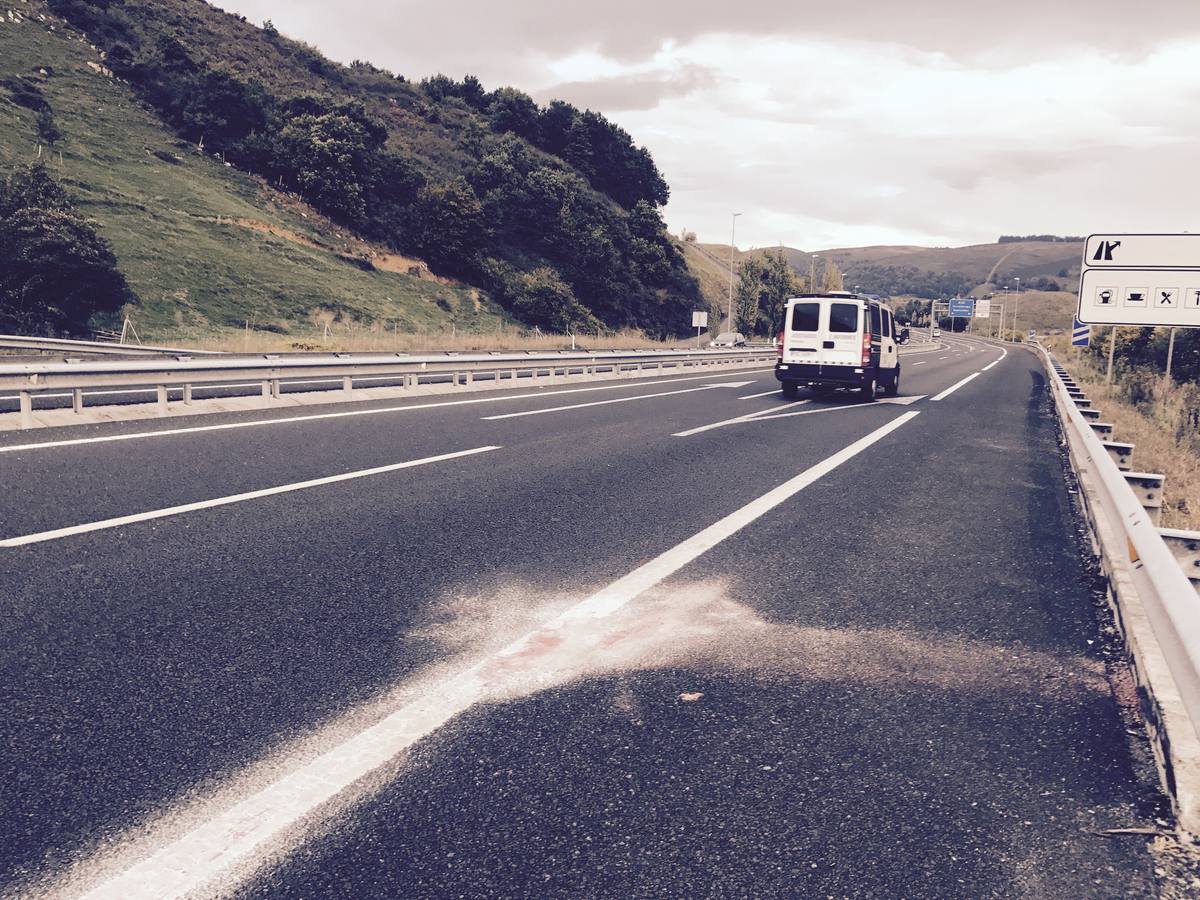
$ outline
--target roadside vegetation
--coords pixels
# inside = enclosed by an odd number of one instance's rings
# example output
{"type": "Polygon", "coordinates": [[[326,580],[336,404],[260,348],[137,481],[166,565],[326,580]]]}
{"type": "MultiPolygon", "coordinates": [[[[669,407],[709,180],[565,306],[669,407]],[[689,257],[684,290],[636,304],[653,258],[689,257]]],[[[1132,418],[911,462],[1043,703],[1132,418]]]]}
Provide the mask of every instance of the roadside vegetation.
{"type": "Polygon", "coordinates": [[[66,193],[42,164],[19,168],[0,182],[0,307],[0,330],[11,333],[70,336],[87,334],[89,323],[114,316],[132,296],[110,247],[81,215],[66,193]]]}
{"type": "Polygon", "coordinates": [[[1049,339],[1048,343],[1061,362],[1083,384],[1094,405],[1102,410],[1104,420],[1115,423],[1116,440],[1137,444],[1132,461],[1137,470],[1161,473],[1166,476],[1162,526],[1200,531],[1200,336],[1195,329],[1178,329],[1170,381],[1164,376],[1168,329],[1118,328],[1113,383],[1105,382],[1110,329],[1095,328],[1089,350],[1072,349],[1066,336],[1049,339]]]}

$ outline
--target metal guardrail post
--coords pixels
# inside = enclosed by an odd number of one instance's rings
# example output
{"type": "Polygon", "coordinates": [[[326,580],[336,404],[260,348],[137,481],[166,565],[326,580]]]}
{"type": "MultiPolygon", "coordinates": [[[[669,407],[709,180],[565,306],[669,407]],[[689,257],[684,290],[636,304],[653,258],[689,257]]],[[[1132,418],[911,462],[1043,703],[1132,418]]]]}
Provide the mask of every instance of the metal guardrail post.
{"type": "Polygon", "coordinates": [[[182,401],[184,405],[192,405],[192,394],[193,386],[189,383],[183,385],[183,394],[182,401]]]}
{"type": "Polygon", "coordinates": [[[28,429],[34,427],[34,423],[32,415],[32,399],[30,391],[19,391],[20,425],[22,429],[28,429]]]}
{"type": "Polygon", "coordinates": [[[156,393],[157,411],[159,415],[166,415],[168,412],[168,390],[165,384],[156,385],[156,393]]]}
{"type": "Polygon", "coordinates": [[[74,413],[82,415],[84,403],[82,389],[76,388],[71,391],[72,397],[72,409],[74,413]]]}

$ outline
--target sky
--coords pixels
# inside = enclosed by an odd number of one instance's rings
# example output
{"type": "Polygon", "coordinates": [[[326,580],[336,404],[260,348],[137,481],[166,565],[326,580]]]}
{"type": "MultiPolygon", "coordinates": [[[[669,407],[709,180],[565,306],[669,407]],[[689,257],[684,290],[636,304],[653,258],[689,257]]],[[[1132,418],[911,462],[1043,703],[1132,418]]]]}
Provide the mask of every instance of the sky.
{"type": "Polygon", "coordinates": [[[354,0],[218,0],[225,8],[317,46],[335,60],[364,59],[415,80],[438,72],[457,78],[474,73],[489,88],[512,84],[544,103],[557,97],[602,112],[649,149],[672,189],[665,216],[671,231],[694,230],[702,241],[729,243],[734,212],[739,247],[784,244],[810,250],[881,244],[958,245],[992,242],[1001,234],[1196,230],[1200,223],[1200,0],[1014,0],[989,4],[973,0],[688,0],[677,0],[382,2],[354,0]]]}

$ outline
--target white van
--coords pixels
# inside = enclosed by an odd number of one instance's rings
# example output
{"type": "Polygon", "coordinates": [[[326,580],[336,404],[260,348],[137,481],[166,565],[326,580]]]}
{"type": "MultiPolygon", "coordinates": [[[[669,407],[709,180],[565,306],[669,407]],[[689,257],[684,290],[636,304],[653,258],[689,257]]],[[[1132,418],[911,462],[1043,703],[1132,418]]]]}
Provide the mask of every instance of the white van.
{"type": "Polygon", "coordinates": [[[778,361],[774,371],[785,396],[794,397],[801,386],[824,390],[841,387],[857,389],[867,401],[874,398],[877,386],[890,396],[898,394],[900,378],[900,362],[892,311],[877,298],[846,292],[828,292],[819,294],[804,294],[786,301],[783,327],[777,338],[778,361]]]}

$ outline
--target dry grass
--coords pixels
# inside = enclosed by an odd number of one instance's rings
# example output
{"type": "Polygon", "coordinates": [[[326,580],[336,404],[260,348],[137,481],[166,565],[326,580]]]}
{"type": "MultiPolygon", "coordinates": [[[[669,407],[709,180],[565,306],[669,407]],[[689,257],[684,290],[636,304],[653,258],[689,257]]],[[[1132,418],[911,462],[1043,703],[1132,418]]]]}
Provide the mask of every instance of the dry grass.
{"type": "MultiPolygon", "coordinates": [[[[377,323],[374,327],[366,326],[347,329],[340,326],[326,333],[323,329],[309,332],[281,334],[250,330],[229,329],[199,333],[178,332],[146,336],[145,343],[164,344],[181,348],[246,353],[313,351],[348,352],[418,352],[511,350],[516,351],[537,350],[548,351],[573,349],[572,337],[568,335],[530,333],[510,328],[482,333],[453,332],[449,330],[430,333],[412,333],[390,330],[377,323]]],[[[694,346],[694,341],[676,340],[658,341],[638,331],[624,331],[600,335],[575,335],[573,348],[583,350],[665,349],[694,346]]]]}
{"type": "Polygon", "coordinates": [[[1197,429],[1197,418],[1200,414],[1200,388],[1190,384],[1168,384],[1165,379],[1138,372],[1119,372],[1111,385],[1105,383],[1103,370],[1091,356],[1068,349],[1066,337],[1048,341],[1061,363],[1083,384],[1093,405],[1103,411],[1102,419],[1114,423],[1115,440],[1137,444],[1132,461],[1136,470],[1166,475],[1162,527],[1200,530],[1200,433],[1197,429]]]}

